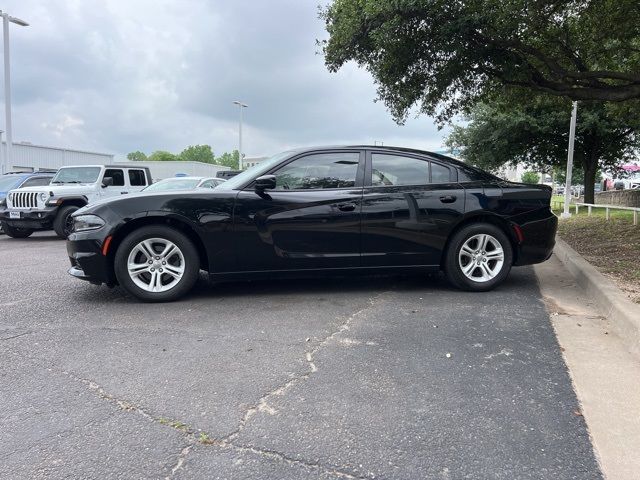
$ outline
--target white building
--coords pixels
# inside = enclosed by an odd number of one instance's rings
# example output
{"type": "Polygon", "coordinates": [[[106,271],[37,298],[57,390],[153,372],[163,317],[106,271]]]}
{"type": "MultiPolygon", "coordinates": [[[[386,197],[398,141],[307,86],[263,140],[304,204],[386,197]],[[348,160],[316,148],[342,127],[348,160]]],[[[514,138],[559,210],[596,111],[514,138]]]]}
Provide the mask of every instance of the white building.
{"type": "MultiPolygon", "coordinates": [[[[7,163],[6,171],[31,171],[43,169],[57,169],[64,166],[83,165],[107,165],[115,163],[114,154],[45,146],[22,142],[12,144],[11,158],[7,163]]],[[[215,177],[219,171],[231,170],[229,167],[199,162],[169,161],[152,161],[130,162],[126,160],[116,162],[125,165],[129,163],[149,168],[154,181],[182,174],[193,176],[215,177]]],[[[3,142],[1,150],[2,159],[6,159],[6,143],[3,142]]],[[[0,168],[4,166],[5,162],[0,162],[0,168]]]]}
{"type": "Polygon", "coordinates": [[[114,154],[102,153],[79,150],[37,145],[25,142],[12,144],[12,148],[11,157],[8,162],[4,162],[6,155],[6,143],[3,141],[1,150],[2,158],[1,166],[7,165],[6,171],[25,170],[52,169],[57,169],[62,166],[92,164],[110,164],[114,163],[114,154]]]}

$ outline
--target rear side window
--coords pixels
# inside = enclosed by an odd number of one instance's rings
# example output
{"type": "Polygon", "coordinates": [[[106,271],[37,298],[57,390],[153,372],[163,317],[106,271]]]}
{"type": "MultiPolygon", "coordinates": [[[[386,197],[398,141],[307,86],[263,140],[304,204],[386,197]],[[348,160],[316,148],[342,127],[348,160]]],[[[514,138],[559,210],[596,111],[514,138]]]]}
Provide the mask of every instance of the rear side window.
{"type": "Polygon", "coordinates": [[[128,171],[130,186],[146,186],[146,181],[145,172],[142,170],[130,170],[128,171]]]}
{"type": "Polygon", "coordinates": [[[36,186],[44,186],[49,185],[50,182],[52,177],[35,177],[27,179],[23,184],[22,184],[20,188],[36,186]]]}
{"type": "Polygon", "coordinates": [[[113,180],[113,186],[123,186],[125,185],[124,178],[124,174],[122,170],[118,169],[108,169],[106,170],[105,171],[104,178],[109,178],[110,176],[113,180]]]}
{"type": "Polygon", "coordinates": [[[396,155],[380,154],[373,153],[372,156],[372,186],[420,185],[429,183],[429,161],[396,155]]]}
{"type": "Polygon", "coordinates": [[[441,165],[435,163],[431,163],[431,183],[449,183],[451,180],[450,169],[441,165]]]}

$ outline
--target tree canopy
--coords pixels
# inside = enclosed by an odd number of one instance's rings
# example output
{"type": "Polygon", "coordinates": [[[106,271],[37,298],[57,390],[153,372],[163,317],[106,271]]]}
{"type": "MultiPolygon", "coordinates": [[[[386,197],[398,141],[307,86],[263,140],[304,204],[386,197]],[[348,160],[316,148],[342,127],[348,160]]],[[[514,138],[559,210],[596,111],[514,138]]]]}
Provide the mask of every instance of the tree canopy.
{"type": "MultiPolygon", "coordinates": [[[[476,105],[466,119],[468,124],[455,126],[446,143],[451,147],[460,149],[462,157],[470,163],[492,171],[506,164],[524,164],[538,171],[550,172],[554,167],[566,168],[567,151],[571,105],[569,101],[542,95],[526,97],[506,93],[493,99],[490,103],[476,105]]],[[[637,114],[638,102],[622,105],[598,102],[581,103],[578,109],[574,157],[574,164],[584,172],[585,200],[592,203],[594,180],[598,169],[614,169],[622,162],[632,159],[640,145],[640,120],[637,114]]]]}
{"type": "Polygon", "coordinates": [[[193,146],[189,146],[182,151],[179,155],[179,159],[183,161],[194,161],[206,163],[215,163],[214,155],[210,146],[208,145],[197,145],[193,146]]]}
{"type": "Polygon", "coordinates": [[[623,101],[640,97],[640,8],[637,0],[334,0],[321,12],[330,38],[321,44],[329,71],[336,71],[351,60],[371,72],[378,87],[378,96],[389,108],[396,121],[402,122],[411,108],[416,105],[421,113],[435,116],[442,124],[458,113],[464,112],[488,94],[505,85],[517,87],[575,100],[623,101]]]}
{"type": "Polygon", "coordinates": [[[144,152],[138,151],[131,152],[126,155],[128,159],[134,161],[194,161],[227,166],[233,169],[238,169],[239,163],[239,154],[237,149],[230,153],[226,152],[216,158],[210,145],[193,145],[185,148],[181,153],[177,155],[167,151],[157,150],[147,156],[144,152]]]}

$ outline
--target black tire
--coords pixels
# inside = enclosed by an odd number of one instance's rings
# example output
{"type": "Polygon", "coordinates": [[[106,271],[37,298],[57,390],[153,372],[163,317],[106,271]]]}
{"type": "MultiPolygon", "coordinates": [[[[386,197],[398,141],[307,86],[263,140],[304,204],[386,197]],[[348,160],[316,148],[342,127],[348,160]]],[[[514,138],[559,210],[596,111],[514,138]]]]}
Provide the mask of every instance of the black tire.
{"type": "MultiPolygon", "coordinates": [[[[503,230],[496,226],[488,223],[469,224],[453,235],[445,254],[444,269],[448,281],[457,288],[468,291],[488,291],[494,288],[504,281],[508,275],[513,262],[513,252],[511,243],[503,230]],[[498,242],[503,251],[503,263],[499,270],[493,278],[484,281],[471,279],[463,272],[461,262],[466,259],[460,260],[460,252],[465,243],[473,237],[481,234],[489,235],[498,242]]],[[[478,273],[482,274],[482,270],[475,270],[471,272],[471,277],[475,273],[479,277],[478,273]]],[[[497,267],[497,261],[489,260],[489,265],[493,263],[493,267],[497,267]]],[[[485,261],[480,257],[481,264],[485,261]]],[[[464,264],[470,266],[472,262],[464,264]]],[[[470,257],[466,257],[469,262],[470,257]]]]}
{"type": "Polygon", "coordinates": [[[11,226],[4,222],[2,222],[2,229],[4,233],[8,236],[12,238],[26,238],[30,236],[35,231],[28,229],[24,229],[11,226]]]}
{"type": "Polygon", "coordinates": [[[114,270],[119,284],[128,292],[140,300],[147,302],[168,302],[176,300],[191,290],[199,276],[200,262],[198,251],[189,238],[179,231],[170,227],[159,225],[145,226],[134,231],[127,236],[118,247],[114,260],[114,270]],[[181,278],[168,290],[161,292],[150,292],[137,285],[130,276],[127,265],[129,256],[139,243],[145,240],[155,238],[170,241],[180,250],[184,259],[184,271],[181,278]]]}
{"type": "Polygon", "coordinates": [[[61,207],[56,216],[53,223],[53,228],[55,232],[60,238],[65,239],[72,233],[73,227],[73,222],[71,216],[76,211],[81,207],[71,205],[61,207]]]}

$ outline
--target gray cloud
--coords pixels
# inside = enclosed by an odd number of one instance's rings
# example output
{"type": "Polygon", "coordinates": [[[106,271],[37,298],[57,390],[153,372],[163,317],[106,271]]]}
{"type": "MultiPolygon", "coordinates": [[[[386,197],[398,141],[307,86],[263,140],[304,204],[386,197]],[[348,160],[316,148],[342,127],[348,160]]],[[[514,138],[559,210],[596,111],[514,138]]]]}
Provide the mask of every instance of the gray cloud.
{"type": "Polygon", "coordinates": [[[350,64],[336,74],[328,73],[314,41],[325,36],[322,23],[317,17],[317,0],[239,0],[233,1],[179,0],[62,1],[8,0],[7,11],[32,23],[29,28],[11,27],[14,140],[114,152],[121,155],[134,149],[179,151],[188,144],[209,143],[217,153],[237,148],[237,111],[231,101],[240,98],[251,106],[245,112],[245,150],[248,155],[264,155],[297,145],[382,142],[428,149],[440,148],[443,135],[426,116],[409,120],[406,125],[397,127],[382,104],[373,102],[376,88],[368,74],[350,64]]]}

